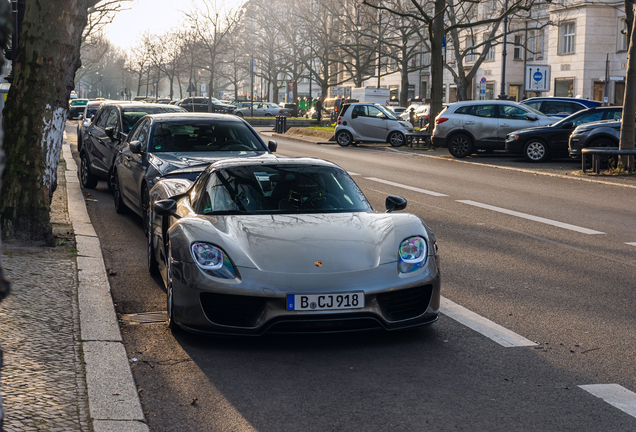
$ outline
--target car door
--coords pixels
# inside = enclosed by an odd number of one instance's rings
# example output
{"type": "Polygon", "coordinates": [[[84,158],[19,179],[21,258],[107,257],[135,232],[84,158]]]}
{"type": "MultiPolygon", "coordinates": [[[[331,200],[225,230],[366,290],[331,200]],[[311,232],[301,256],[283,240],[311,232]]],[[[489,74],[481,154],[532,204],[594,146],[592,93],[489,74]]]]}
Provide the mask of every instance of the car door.
{"type": "Polygon", "coordinates": [[[266,105],[262,103],[254,103],[253,106],[253,116],[256,117],[263,117],[265,113],[266,105]]]}
{"type": "MultiPolygon", "coordinates": [[[[508,133],[518,130],[530,127],[536,126],[539,124],[534,120],[531,120],[528,116],[529,112],[521,108],[521,107],[510,104],[498,104],[499,112],[499,116],[497,136],[502,145],[502,149],[505,143],[505,139],[508,133]]],[[[532,117],[535,119],[538,117],[533,114],[532,117]]]]}
{"type": "Polygon", "coordinates": [[[193,102],[194,98],[186,98],[181,104],[180,106],[184,109],[189,112],[193,112],[194,111],[193,102]]]}
{"type": "Polygon", "coordinates": [[[208,102],[207,98],[201,97],[197,97],[195,98],[194,99],[194,112],[208,112],[208,102]]]}
{"type": "Polygon", "coordinates": [[[469,132],[475,139],[476,143],[479,148],[496,148],[498,144],[498,137],[497,132],[499,128],[496,107],[494,104],[475,104],[464,110],[460,110],[463,115],[463,128],[469,132]]]}
{"type": "Polygon", "coordinates": [[[109,153],[107,150],[107,145],[106,141],[109,139],[105,132],[106,123],[113,110],[109,108],[110,109],[102,110],[96,122],[92,123],[89,129],[89,136],[91,144],[86,150],[89,152],[89,156],[91,167],[96,171],[95,174],[103,178],[107,177],[108,171],[107,162],[109,153]]]}
{"type": "Polygon", "coordinates": [[[377,107],[370,105],[357,105],[352,113],[352,122],[356,131],[363,140],[374,141],[385,141],[387,137],[387,133],[386,116],[377,107]]]}
{"type": "Polygon", "coordinates": [[[580,113],[570,121],[562,123],[560,128],[555,130],[555,132],[549,137],[550,141],[550,145],[554,150],[567,153],[569,142],[569,138],[575,128],[583,124],[603,120],[606,115],[604,111],[598,110],[580,113]]]}
{"type": "Polygon", "coordinates": [[[104,164],[109,173],[122,141],[120,112],[117,108],[113,108],[109,113],[105,125],[104,130],[106,137],[104,140],[104,155],[105,157],[104,164]]]}
{"type": "Polygon", "coordinates": [[[121,150],[122,162],[118,167],[121,193],[134,206],[140,209],[140,193],[139,186],[141,182],[140,180],[145,173],[144,164],[147,158],[148,142],[150,127],[150,119],[145,119],[137,125],[131,134],[127,144],[138,140],[142,144],[143,154],[132,153],[128,145],[124,145],[121,150]]]}

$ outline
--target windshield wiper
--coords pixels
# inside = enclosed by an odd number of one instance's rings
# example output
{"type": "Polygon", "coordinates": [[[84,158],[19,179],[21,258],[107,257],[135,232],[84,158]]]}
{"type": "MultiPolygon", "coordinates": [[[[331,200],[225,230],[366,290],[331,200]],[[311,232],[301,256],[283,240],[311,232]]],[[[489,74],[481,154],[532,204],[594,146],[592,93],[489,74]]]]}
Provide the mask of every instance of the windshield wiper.
{"type": "Polygon", "coordinates": [[[256,213],[242,210],[222,210],[218,211],[212,211],[203,213],[203,215],[254,215],[258,213],[256,213]]]}

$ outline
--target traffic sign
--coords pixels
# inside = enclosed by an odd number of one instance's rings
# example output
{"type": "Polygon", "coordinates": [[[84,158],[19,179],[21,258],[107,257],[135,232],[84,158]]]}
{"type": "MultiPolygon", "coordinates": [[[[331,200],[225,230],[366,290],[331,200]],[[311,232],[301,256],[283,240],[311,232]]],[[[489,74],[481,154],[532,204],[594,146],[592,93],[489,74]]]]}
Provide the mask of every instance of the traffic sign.
{"type": "Polygon", "coordinates": [[[487,80],[486,77],[482,77],[480,81],[480,83],[485,84],[486,84],[487,80]]]}
{"type": "Polygon", "coordinates": [[[525,91],[542,92],[549,91],[550,81],[550,66],[536,66],[527,66],[526,71],[526,76],[525,91]]]}

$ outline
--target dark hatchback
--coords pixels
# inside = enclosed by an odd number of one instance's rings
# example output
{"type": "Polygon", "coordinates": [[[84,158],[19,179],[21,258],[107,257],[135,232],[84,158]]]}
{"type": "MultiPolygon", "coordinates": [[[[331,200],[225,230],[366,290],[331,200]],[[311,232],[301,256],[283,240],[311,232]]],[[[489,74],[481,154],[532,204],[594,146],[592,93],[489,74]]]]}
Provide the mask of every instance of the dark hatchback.
{"type": "Polygon", "coordinates": [[[141,216],[146,221],[150,204],[149,199],[149,191],[160,178],[168,176],[187,179],[193,181],[203,169],[212,163],[225,158],[276,159],[273,153],[278,145],[272,140],[267,146],[250,125],[239,117],[204,113],[173,113],[147,116],[132,130],[125,144],[120,148],[113,166],[111,183],[113,188],[116,212],[122,213],[129,209],[141,216]]]}
{"type": "Polygon", "coordinates": [[[505,149],[510,154],[521,154],[530,162],[544,162],[553,157],[569,157],[569,138],[575,128],[583,124],[604,120],[611,120],[622,119],[622,107],[597,107],[579,111],[551,125],[528,128],[509,133],[506,138],[505,149]]]}
{"type": "Polygon", "coordinates": [[[101,106],[87,129],[80,152],[80,180],[83,188],[94,188],[100,179],[109,180],[110,173],[114,159],[121,145],[126,139],[128,134],[139,120],[149,114],[176,112],[186,112],[182,108],[163,104],[156,104],[121,102],[106,102],[101,106]]]}

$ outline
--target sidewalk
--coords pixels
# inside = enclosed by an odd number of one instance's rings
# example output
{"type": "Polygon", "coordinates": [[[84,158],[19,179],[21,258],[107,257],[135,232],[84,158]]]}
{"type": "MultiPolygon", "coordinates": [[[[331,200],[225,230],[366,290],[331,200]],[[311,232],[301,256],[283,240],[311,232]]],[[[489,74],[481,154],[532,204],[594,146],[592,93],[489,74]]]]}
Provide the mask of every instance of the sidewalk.
{"type": "Polygon", "coordinates": [[[4,366],[0,372],[3,403],[5,413],[4,432],[48,431],[113,432],[148,432],[147,427],[119,329],[98,239],[90,222],[77,175],[77,166],[72,157],[69,142],[64,139],[63,158],[58,168],[58,187],[52,199],[51,220],[57,245],[53,247],[27,247],[10,244],[4,244],[3,265],[12,283],[12,294],[0,304],[0,340],[4,353],[4,366]]]}

